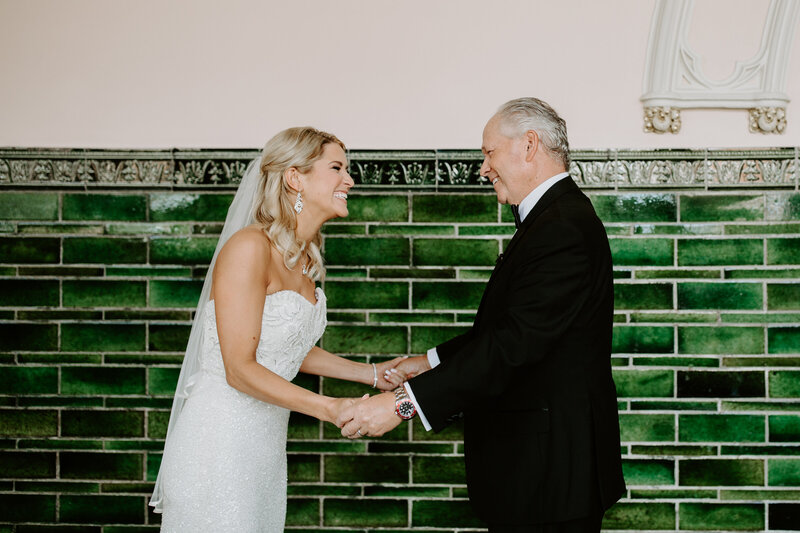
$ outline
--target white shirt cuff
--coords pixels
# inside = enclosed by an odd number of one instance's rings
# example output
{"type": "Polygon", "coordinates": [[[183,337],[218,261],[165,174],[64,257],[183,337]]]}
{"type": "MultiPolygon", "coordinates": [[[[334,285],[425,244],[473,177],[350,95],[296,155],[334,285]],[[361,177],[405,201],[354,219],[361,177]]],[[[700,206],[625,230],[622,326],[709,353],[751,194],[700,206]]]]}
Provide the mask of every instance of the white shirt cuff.
{"type": "Polygon", "coordinates": [[[420,407],[408,382],[404,382],[403,385],[411,401],[414,405],[421,421],[426,431],[431,431],[432,427],[427,420],[420,407]]]}
{"type": "Polygon", "coordinates": [[[432,347],[427,352],[427,356],[429,365],[433,368],[440,364],[440,359],[436,347],[432,347]]]}

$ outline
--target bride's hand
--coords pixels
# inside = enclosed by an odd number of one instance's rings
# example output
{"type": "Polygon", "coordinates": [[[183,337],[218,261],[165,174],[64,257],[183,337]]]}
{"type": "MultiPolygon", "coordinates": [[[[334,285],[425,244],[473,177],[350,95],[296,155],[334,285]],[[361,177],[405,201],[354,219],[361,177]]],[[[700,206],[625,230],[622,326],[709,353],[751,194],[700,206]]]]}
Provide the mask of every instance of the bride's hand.
{"type": "Polygon", "coordinates": [[[340,428],[353,418],[353,406],[359,401],[369,398],[369,394],[366,394],[360,398],[332,398],[329,407],[330,415],[328,420],[340,428]]]}
{"type": "Polygon", "coordinates": [[[399,362],[396,368],[397,372],[405,375],[407,380],[431,369],[427,356],[423,355],[414,357],[406,358],[399,362]]]}
{"type": "Polygon", "coordinates": [[[375,363],[378,378],[376,388],[385,391],[393,390],[407,380],[406,373],[397,366],[407,359],[407,356],[403,356],[379,363],[375,363]]]}

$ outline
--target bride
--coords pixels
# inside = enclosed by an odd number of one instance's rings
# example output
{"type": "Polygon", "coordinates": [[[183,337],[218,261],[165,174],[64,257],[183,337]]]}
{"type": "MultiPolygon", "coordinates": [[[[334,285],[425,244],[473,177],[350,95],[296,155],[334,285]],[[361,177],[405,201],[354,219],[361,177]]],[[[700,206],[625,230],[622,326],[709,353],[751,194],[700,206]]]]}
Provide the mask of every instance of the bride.
{"type": "Polygon", "coordinates": [[[348,172],[345,144],[331,134],[305,127],[284,130],[267,142],[261,158],[249,166],[229,211],[200,299],[175,396],[162,463],[150,505],[163,514],[162,531],[197,532],[283,532],[286,508],[286,440],[289,411],[297,411],[334,424],[338,414],[357,399],[326,397],[290,383],[298,371],[364,383],[389,391],[401,383],[403,373],[390,371],[401,358],[377,364],[357,363],[334,355],[315,346],[326,325],[326,297],[315,284],[325,273],[319,248],[321,224],[332,218],[348,216],[347,193],[354,183],[348,172]]]}

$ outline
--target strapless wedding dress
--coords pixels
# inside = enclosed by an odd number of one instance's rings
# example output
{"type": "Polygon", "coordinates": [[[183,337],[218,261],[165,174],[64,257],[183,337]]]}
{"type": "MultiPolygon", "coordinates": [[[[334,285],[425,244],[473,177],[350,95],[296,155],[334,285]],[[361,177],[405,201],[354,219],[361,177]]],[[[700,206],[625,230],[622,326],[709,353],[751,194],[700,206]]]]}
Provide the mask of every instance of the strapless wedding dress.
{"type": "MultiPolygon", "coordinates": [[[[203,313],[204,337],[201,360],[202,371],[192,388],[174,428],[162,460],[163,494],[162,532],[194,532],[279,533],[283,531],[286,511],[286,444],[289,410],[260,401],[227,385],[220,348],[213,300],[207,303],[203,313]]],[[[256,352],[257,362],[288,381],[295,377],[306,355],[321,336],[326,326],[326,302],[324,292],[317,287],[315,305],[295,291],[284,290],[266,296],[262,316],[261,334],[256,352]]]]}

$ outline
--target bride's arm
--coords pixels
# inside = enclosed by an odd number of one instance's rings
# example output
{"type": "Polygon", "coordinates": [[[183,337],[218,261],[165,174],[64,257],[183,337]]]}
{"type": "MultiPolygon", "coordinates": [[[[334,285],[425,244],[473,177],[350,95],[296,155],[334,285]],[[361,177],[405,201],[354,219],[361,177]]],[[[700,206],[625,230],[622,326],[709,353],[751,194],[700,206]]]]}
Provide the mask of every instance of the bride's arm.
{"type": "Polygon", "coordinates": [[[251,233],[246,230],[237,234],[228,241],[218,256],[213,277],[215,307],[220,346],[228,384],[238,390],[263,401],[334,423],[336,414],[350,399],[340,399],[319,395],[291,383],[257,363],[255,355],[261,332],[261,320],[266,292],[266,285],[270,256],[269,247],[258,233],[251,233]]]}
{"type": "Polygon", "coordinates": [[[331,353],[315,346],[308,353],[300,369],[304,373],[346,380],[366,384],[371,386],[375,383],[377,388],[384,390],[392,390],[401,384],[405,378],[404,373],[390,371],[406,357],[400,357],[379,363],[371,364],[355,362],[331,353]]]}

